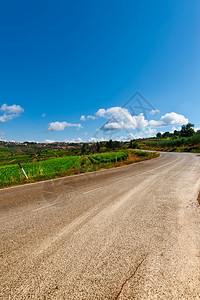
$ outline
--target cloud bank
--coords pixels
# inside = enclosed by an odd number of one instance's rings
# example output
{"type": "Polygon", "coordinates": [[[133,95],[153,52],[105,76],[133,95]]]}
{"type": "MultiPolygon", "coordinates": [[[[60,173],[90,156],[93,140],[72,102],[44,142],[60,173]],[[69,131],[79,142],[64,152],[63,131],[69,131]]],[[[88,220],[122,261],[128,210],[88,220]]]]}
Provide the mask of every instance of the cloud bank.
{"type": "Polygon", "coordinates": [[[138,115],[134,115],[132,116],[129,111],[125,108],[119,107],[110,107],[112,108],[104,109],[100,109],[96,112],[96,116],[102,118],[104,118],[108,120],[105,125],[102,126],[101,130],[105,131],[112,130],[117,130],[121,129],[128,130],[133,130],[138,129],[136,130],[143,131],[152,128],[165,127],[169,126],[182,125],[186,124],[190,121],[182,115],[178,114],[174,112],[168,113],[162,116],[159,121],[153,120],[148,121],[144,116],[142,113],[138,115]]]}

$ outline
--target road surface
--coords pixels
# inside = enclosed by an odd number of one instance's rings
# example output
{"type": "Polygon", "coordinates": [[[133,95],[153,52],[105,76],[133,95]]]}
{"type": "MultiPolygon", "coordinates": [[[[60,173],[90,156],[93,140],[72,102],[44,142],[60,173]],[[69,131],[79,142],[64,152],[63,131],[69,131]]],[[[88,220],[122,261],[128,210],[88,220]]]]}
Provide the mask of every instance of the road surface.
{"type": "Polygon", "coordinates": [[[200,299],[200,207],[197,200],[200,183],[200,154],[172,153],[163,153],[159,158],[124,167],[76,176],[0,190],[1,278],[1,299],[127,299],[200,299]]]}

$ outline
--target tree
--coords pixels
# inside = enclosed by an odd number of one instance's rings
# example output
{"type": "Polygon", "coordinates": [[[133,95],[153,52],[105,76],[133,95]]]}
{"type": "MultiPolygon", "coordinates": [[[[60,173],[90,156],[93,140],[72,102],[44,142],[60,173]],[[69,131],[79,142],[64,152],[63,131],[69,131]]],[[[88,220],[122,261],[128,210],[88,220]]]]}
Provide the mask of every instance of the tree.
{"type": "Polygon", "coordinates": [[[133,140],[131,140],[129,144],[129,148],[134,149],[138,148],[138,146],[137,142],[136,142],[133,140]]]}
{"type": "Polygon", "coordinates": [[[162,138],[162,135],[159,131],[156,135],[157,138],[162,138]]]}
{"type": "Polygon", "coordinates": [[[163,138],[167,138],[170,137],[170,132],[166,132],[163,134],[162,135],[163,138]]]}
{"type": "Polygon", "coordinates": [[[99,152],[101,153],[102,152],[106,152],[107,148],[106,150],[106,147],[100,147],[99,152]]]}
{"type": "Polygon", "coordinates": [[[98,141],[96,144],[96,152],[99,152],[100,149],[100,145],[98,141]]]}
{"type": "Polygon", "coordinates": [[[113,148],[116,149],[120,148],[121,146],[121,145],[120,141],[114,141],[113,144],[113,148]]]}
{"type": "Polygon", "coordinates": [[[87,146],[84,142],[81,148],[81,154],[84,155],[87,151],[87,146]]]}
{"type": "Polygon", "coordinates": [[[106,144],[106,148],[108,149],[112,149],[113,151],[113,142],[111,138],[106,144]]]}
{"type": "Polygon", "coordinates": [[[180,135],[180,131],[175,130],[174,132],[174,136],[175,136],[179,137],[180,135]]]}
{"type": "Polygon", "coordinates": [[[181,129],[180,134],[182,137],[189,137],[195,135],[194,126],[194,124],[188,123],[187,125],[183,125],[181,129]]]}

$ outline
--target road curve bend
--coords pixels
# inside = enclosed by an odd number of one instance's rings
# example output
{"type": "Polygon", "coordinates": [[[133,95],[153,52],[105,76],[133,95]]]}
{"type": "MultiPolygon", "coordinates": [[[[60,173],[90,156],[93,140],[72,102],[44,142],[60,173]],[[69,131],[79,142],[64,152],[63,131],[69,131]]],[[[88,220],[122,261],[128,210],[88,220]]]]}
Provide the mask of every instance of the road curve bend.
{"type": "Polygon", "coordinates": [[[104,299],[200,299],[200,208],[197,197],[200,186],[200,155],[185,153],[163,153],[160,158],[123,167],[16,187],[0,190],[0,234],[1,282],[0,295],[1,299],[104,299]]]}

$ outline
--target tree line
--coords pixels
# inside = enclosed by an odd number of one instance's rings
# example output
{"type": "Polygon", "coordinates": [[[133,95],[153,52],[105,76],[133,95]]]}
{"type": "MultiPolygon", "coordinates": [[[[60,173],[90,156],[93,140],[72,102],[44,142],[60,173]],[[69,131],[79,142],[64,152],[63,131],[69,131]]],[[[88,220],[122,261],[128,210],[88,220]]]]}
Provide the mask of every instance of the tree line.
{"type": "Polygon", "coordinates": [[[194,129],[194,124],[188,123],[187,125],[183,125],[179,131],[175,129],[173,133],[168,131],[162,134],[163,133],[158,132],[156,136],[156,137],[160,139],[161,138],[172,138],[189,137],[194,136],[196,134],[200,134],[200,130],[199,129],[196,133],[194,129]]]}

